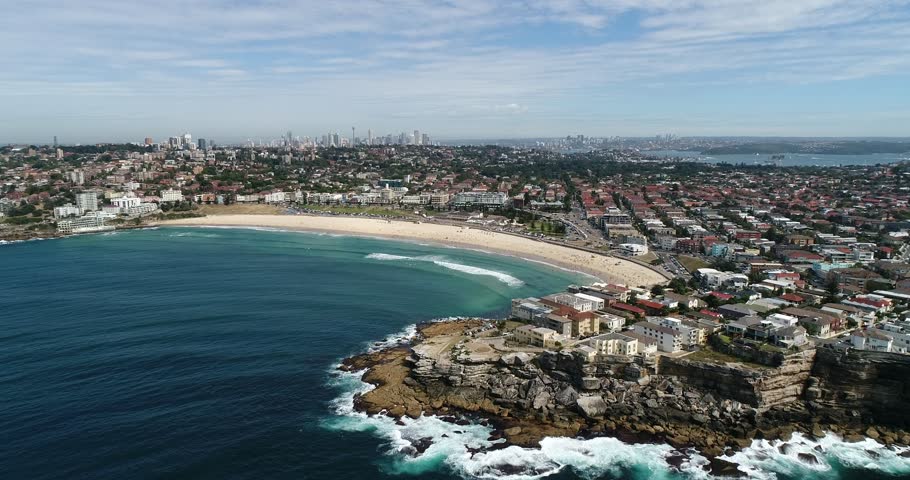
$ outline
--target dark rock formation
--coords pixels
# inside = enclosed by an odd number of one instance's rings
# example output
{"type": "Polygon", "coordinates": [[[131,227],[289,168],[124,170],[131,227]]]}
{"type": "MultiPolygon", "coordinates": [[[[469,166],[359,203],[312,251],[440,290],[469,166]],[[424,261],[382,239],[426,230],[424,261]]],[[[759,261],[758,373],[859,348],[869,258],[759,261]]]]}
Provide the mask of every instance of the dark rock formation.
{"type": "Polygon", "coordinates": [[[823,348],[818,350],[806,397],[819,412],[847,412],[842,416],[832,419],[847,423],[865,422],[903,427],[910,426],[910,355],[851,350],[845,351],[823,348]]]}
{"type": "MultiPolygon", "coordinates": [[[[710,458],[720,455],[728,448],[744,448],[755,438],[788,440],[795,431],[818,437],[830,430],[845,436],[876,436],[883,444],[910,442],[909,433],[888,428],[889,420],[902,418],[910,409],[906,380],[910,363],[899,359],[840,357],[812,350],[782,357],[778,367],[756,369],[737,364],[723,365],[662,357],[657,365],[641,365],[623,356],[591,364],[568,352],[519,353],[475,357],[462,351],[460,332],[478,328],[478,324],[465,321],[420,328],[422,338],[409,347],[395,348],[348,359],[342,367],[351,370],[367,369],[363,379],[378,387],[354,400],[357,408],[372,414],[383,412],[396,417],[407,415],[469,413],[488,419],[496,429],[494,436],[506,438],[509,444],[535,447],[543,436],[609,435],[633,441],[664,441],[678,448],[696,447],[710,458]],[[900,407],[900,411],[889,417],[882,409],[900,407]]],[[[712,468],[731,476],[739,471],[717,462],[712,468]]]]}

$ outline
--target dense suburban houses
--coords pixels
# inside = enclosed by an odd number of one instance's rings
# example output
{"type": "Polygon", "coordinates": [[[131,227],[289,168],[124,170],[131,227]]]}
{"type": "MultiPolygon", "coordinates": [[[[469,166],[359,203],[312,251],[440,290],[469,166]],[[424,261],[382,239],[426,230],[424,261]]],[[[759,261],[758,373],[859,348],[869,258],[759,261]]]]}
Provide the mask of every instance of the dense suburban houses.
{"type": "Polygon", "coordinates": [[[597,284],[513,304],[512,315],[532,326],[516,334],[526,342],[549,348],[583,348],[609,356],[621,351],[632,355],[671,354],[693,351],[714,337],[789,349],[808,343],[902,353],[907,352],[907,302],[910,298],[910,170],[903,164],[817,168],[706,164],[661,160],[638,151],[615,149],[566,154],[543,148],[484,146],[440,146],[393,138],[374,143],[289,139],[269,145],[221,146],[183,134],[159,143],[71,146],[7,146],[0,149],[0,238],[13,240],[137,227],[158,219],[200,215],[215,209],[257,208],[283,214],[362,215],[456,223],[559,242],[583,250],[614,254],[664,271],[673,280],[648,292],[631,286],[597,284]]]}
{"type": "Polygon", "coordinates": [[[512,299],[510,318],[523,323],[511,332],[517,344],[540,348],[573,351],[592,362],[616,356],[636,357],[646,361],[656,355],[684,356],[732,343],[754,347],[764,351],[784,353],[818,347],[868,350],[906,354],[910,352],[910,321],[891,315],[897,303],[882,295],[870,294],[847,297],[838,302],[826,302],[825,298],[807,293],[779,293],[774,296],[725,294],[707,289],[682,293],[659,286],[649,290],[613,284],[596,283],[588,286],[571,286],[567,291],[546,296],[512,299]]]}

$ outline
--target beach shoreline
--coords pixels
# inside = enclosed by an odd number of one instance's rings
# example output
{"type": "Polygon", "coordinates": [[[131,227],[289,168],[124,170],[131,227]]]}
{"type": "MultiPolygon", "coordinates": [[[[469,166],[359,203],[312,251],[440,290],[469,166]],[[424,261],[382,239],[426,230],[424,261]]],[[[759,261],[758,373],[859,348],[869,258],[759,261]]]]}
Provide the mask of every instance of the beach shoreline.
{"type": "Polygon", "coordinates": [[[262,228],[273,228],[309,232],[423,242],[450,247],[468,249],[515,257],[593,276],[606,282],[645,287],[667,282],[668,278],[654,269],[622,258],[606,255],[600,255],[567,246],[559,245],[510,234],[491,231],[475,227],[344,216],[286,215],[213,215],[200,217],[161,221],[158,226],[262,228]]]}

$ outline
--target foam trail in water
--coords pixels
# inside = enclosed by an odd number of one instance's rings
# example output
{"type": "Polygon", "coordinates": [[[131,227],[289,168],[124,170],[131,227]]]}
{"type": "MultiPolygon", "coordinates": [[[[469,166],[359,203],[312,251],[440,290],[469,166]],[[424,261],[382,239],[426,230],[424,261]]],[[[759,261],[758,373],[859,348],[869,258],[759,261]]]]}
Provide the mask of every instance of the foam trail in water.
{"type": "Polygon", "coordinates": [[[457,263],[449,261],[445,257],[437,256],[426,256],[412,257],[380,253],[372,253],[366,256],[366,258],[375,260],[388,261],[403,261],[407,260],[411,261],[430,262],[441,267],[473,275],[490,276],[512,287],[518,287],[524,284],[522,280],[506,273],[457,263]]]}
{"type": "Polygon", "coordinates": [[[365,258],[377,260],[386,260],[390,261],[399,260],[413,260],[414,257],[396,255],[381,253],[370,253],[365,258]]]}
{"type": "Polygon", "coordinates": [[[208,233],[186,232],[181,232],[177,233],[173,233],[168,235],[169,237],[176,238],[188,237],[209,238],[219,238],[221,235],[214,233],[208,233]]]}

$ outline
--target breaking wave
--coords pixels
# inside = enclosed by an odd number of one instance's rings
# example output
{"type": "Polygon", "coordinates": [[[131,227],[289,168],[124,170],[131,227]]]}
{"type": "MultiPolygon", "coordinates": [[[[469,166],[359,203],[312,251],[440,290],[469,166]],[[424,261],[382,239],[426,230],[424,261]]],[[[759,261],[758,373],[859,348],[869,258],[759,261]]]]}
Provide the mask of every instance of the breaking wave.
{"type": "MultiPolygon", "coordinates": [[[[398,421],[384,415],[370,416],[354,410],[354,395],[368,392],[375,387],[359,380],[363,372],[333,372],[330,385],[343,392],[331,405],[336,416],[323,421],[323,428],[349,432],[371,432],[386,444],[384,468],[391,473],[417,475],[445,470],[469,479],[531,480],[544,478],[568,470],[580,478],[639,479],[712,479],[707,458],[692,450],[683,452],[665,444],[630,444],[614,438],[604,437],[588,439],[557,437],[543,438],[539,448],[501,447],[502,440],[490,440],[492,427],[474,422],[468,423],[432,416],[422,416],[416,419],[404,418],[398,421]]],[[[816,442],[794,433],[790,442],[756,440],[751,447],[721,458],[738,464],[745,477],[764,480],[840,478],[845,470],[865,472],[875,475],[902,476],[910,474],[910,459],[902,457],[908,448],[887,448],[871,439],[856,443],[847,443],[831,433],[816,442]],[[807,460],[809,453],[815,458],[815,463],[807,460]]]]}
{"type": "Polygon", "coordinates": [[[215,233],[209,233],[187,232],[181,232],[177,233],[173,233],[168,235],[169,237],[176,238],[190,237],[203,238],[218,238],[222,235],[215,233]]]}
{"type": "Polygon", "coordinates": [[[370,253],[364,258],[383,261],[412,261],[429,262],[441,267],[473,275],[488,276],[493,277],[502,282],[512,287],[518,287],[524,285],[523,281],[509,274],[497,271],[452,262],[440,256],[423,256],[413,257],[381,253],[370,253]]]}
{"type": "MultiPolygon", "coordinates": [[[[380,438],[385,446],[382,468],[390,473],[412,475],[444,471],[469,479],[533,480],[570,471],[569,477],[621,479],[711,479],[708,459],[694,450],[681,451],[665,444],[630,444],[615,438],[603,437],[587,439],[559,437],[543,438],[539,448],[502,447],[503,440],[491,440],[492,428],[484,423],[462,418],[429,416],[396,420],[384,415],[370,416],[354,409],[355,395],[367,393],[375,387],[361,380],[364,372],[341,372],[335,364],[329,374],[329,386],[340,393],[330,404],[333,415],[320,422],[323,428],[345,432],[367,432],[380,438]]],[[[749,448],[719,458],[737,464],[746,478],[765,480],[844,478],[864,475],[897,477],[910,475],[910,447],[886,447],[871,439],[849,444],[831,433],[816,441],[796,432],[789,441],[754,440],[749,448]]],[[[412,325],[369,346],[370,351],[407,343],[416,336],[416,326],[412,325]]]]}
{"type": "Polygon", "coordinates": [[[750,447],[722,458],[740,465],[740,469],[746,472],[750,477],[759,479],[823,477],[839,477],[838,472],[845,470],[858,470],[878,475],[901,476],[910,475],[910,447],[886,447],[872,439],[868,438],[860,442],[846,442],[839,436],[828,432],[825,437],[815,440],[795,432],[789,441],[754,440],[750,447]]]}

